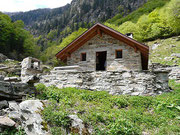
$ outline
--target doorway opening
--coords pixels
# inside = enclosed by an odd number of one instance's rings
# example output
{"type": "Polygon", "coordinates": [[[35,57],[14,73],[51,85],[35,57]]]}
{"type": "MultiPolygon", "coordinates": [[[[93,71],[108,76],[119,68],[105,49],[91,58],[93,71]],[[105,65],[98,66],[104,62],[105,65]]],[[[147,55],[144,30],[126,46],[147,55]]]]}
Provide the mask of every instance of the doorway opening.
{"type": "Polygon", "coordinates": [[[102,51],[104,52],[96,52],[96,71],[105,71],[106,69],[107,62],[106,59],[107,55],[107,51],[102,51]]]}

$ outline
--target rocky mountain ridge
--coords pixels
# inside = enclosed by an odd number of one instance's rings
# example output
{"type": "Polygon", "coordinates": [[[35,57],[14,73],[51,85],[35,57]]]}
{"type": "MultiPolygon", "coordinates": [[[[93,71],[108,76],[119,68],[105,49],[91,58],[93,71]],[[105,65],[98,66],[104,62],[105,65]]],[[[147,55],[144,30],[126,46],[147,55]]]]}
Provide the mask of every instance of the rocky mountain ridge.
{"type": "Polygon", "coordinates": [[[118,13],[122,12],[125,16],[126,15],[135,10],[148,1],[146,0],[114,0],[110,1],[106,0],[73,0],[71,3],[59,8],[51,9],[42,9],[34,10],[26,12],[22,12],[10,15],[13,21],[19,20],[23,20],[28,29],[34,34],[37,35],[45,33],[49,33],[51,29],[52,30],[58,29],[58,32],[60,32],[66,27],[71,25],[78,24],[83,22],[90,23],[98,22],[102,22],[113,17],[114,16],[118,13]]]}

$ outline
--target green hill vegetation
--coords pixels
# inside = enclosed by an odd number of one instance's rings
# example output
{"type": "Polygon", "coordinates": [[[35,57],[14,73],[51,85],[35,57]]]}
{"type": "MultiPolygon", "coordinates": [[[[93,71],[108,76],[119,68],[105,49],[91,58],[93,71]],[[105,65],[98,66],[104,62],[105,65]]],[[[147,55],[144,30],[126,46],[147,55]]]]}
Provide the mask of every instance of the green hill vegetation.
{"type": "Polygon", "coordinates": [[[58,65],[58,62],[55,57],[55,54],[58,53],[58,52],[69,44],[88,29],[84,28],[81,28],[77,31],[76,31],[69,35],[65,38],[62,41],[59,45],[53,44],[53,42],[52,42],[50,47],[49,47],[43,52],[42,53],[40,59],[44,62],[51,64],[54,64],[54,67],[57,63],[58,65]]]}
{"type": "Polygon", "coordinates": [[[158,39],[154,41],[150,41],[146,43],[146,44],[151,47],[150,48],[154,48],[153,50],[151,49],[150,54],[150,62],[155,63],[160,63],[166,65],[179,65],[180,67],[180,56],[172,55],[175,54],[180,54],[180,36],[176,36],[174,37],[173,37],[165,39],[158,39]]]}
{"type": "Polygon", "coordinates": [[[124,18],[120,18],[116,17],[108,21],[104,24],[124,34],[128,33],[132,33],[134,34],[134,38],[139,41],[145,41],[154,40],[160,38],[164,38],[169,37],[180,34],[180,1],[176,0],[170,0],[168,3],[168,0],[159,0],[161,1],[152,0],[145,4],[145,5],[124,18]]]}
{"type": "Polygon", "coordinates": [[[141,7],[135,11],[124,17],[123,15],[124,15],[123,9],[121,9],[121,13],[118,14],[112,18],[108,20],[107,19],[107,23],[118,25],[120,25],[125,22],[128,21],[133,21],[131,22],[136,23],[141,16],[145,14],[149,14],[150,13],[157,8],[161,8],[162,7],[170,1],[170,0],[150,0],[141,7]]]}
{"type": "Polygon", "coordinates": [[[12,22],[10,17],[0,12],[0,52],[1,52],[11,58],[16,59],[21,59],[27,56],[32,56],[37,57],[38,55],[39,47],[37,46],[33,37],[29,32],[24,29],[24,23],[21,21],[12,22]]]}
{"type": "Polygon", "coordinates": [[[176,83],[176,82],[172,80],[168,83],[174,91],[160,95],[156,96],[127,96],[123,95],[119,96],[112,96],[105,92],[96,92],[84,90],[80,90],[73,88],[59,89],[55,87],[45,87],[42,83],[36,86],[38,90],[39,94],[38,98],[43,99],[49,100],[50,104],[49,103],[41,113],[43,117],[44,121],[43,125],[47,128],[47,124],[50,125],[51,134],[55,135],[64,134],[63,128],[68,128],[70,123],[70,119],[66,116],[74,114],[78,116],[82,120],[87,127],[92,126],[94,131],[94,135],[140,135],[144,134],[159,135],[178,135],[180,132],[179,124],[180,120],[180,84],[176,83]]]}

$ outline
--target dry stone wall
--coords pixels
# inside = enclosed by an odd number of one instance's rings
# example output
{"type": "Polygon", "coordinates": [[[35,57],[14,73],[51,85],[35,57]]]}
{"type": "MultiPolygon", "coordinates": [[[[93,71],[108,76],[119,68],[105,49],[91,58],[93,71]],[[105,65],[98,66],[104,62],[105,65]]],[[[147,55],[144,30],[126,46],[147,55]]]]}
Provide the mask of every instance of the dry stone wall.
{"type": "Polygon", "coordinates": [[[131,70],[138,71],[142,70],[141,61],[141,55],[139,51],[135,52],[133,48],[118,40],[108,35],[104,34],[103,34],[102,38],[98,35],[94,37],[81,47],[72,54],[71,53],[71,57],[68,58],[67,65],[71,66],[74,65],[78,65],[85,71],[95,71],[96,69],[96,52],[108,51],[107,52],[107,71],[112,71],[131,70]],[[122,49],[123,51],[123,58],[119,59],[116,59],[115,56],[115,51],[122,49]],[[81,61],[81,53],[86,53],[87,60],[85,61],[81,61]]]}
{"type": "Polygon", "coordinates": [[[41,76],[40,83],[44,83],[47,87],[53,85],[59,88],[72,87],[83,89],[99,91],[107,91],[111,94],[118,95],[122,94],[135,95],[152,95],[161,94],[161,93],[170,91],[168,84],[168,73],[167,71],[163,71],[149,72],[151,71],[143,72],[125,71],[117,72],[119,71],[113,72],[109,71],[99,72],[69,72],[55,71],[57,72],[52,72],[52,74],[51,75],[47,75],[41,76]]]}

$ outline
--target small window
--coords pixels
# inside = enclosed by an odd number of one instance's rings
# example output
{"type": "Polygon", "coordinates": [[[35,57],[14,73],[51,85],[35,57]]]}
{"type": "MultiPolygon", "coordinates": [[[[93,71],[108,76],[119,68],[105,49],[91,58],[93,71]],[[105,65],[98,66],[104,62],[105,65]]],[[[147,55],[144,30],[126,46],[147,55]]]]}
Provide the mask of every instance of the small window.
{"type": "Polygon", "coordinates": [[[86,61],[86,53],[81,53],[81,61],[86,61]]]}
{"type": "Polygon", "coordinates": [[[117,59],[122,58],[123,58],[122,50],[116,50],[116,57],[117,59]]]}

